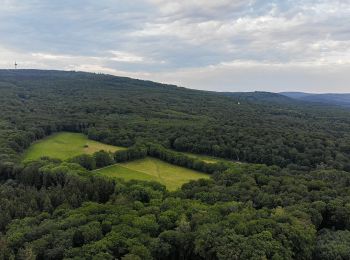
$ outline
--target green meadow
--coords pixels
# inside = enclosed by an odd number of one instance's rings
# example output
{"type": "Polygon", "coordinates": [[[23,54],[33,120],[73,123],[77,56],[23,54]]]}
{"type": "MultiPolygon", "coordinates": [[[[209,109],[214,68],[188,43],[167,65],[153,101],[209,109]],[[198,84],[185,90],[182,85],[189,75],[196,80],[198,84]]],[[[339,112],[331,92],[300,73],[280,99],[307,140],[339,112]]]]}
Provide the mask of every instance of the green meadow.
{"type": "MultiPolygon", "coordinates": [[[[201,178],[209,178],[209,175],[197,171],[174,165],[168,163],[155,158],[148,157],[143,159],[117,164],[97,170],[95,172],[102,175],[114,178],[121,178],[127,180],[157,181],[165,185],[170,190],[175,190],[180,187],[185,183],[191,180],[195,180],[201,178]]],[[[35,160],[45,156],[58,159],[65,160],[81,154],[92,154],[95,152],[102,150],[113,152],[126,148],[103,144],[97,141],[89,140],[85,135],[78,133],[61,132],[54,134],[34,143],[27,149],[23,155],[23,161],[35,160]]],[[[205,157],[198,155],[198,159],[215,162],[213,158],[205,157]]],[[[191,154],[191,156],[197,156],[192,154],[191,154]]]]}
{"type": "Polygon", "coordinates": [[[241,164],[242,162],[230,160],[212,156],[196,154],[187,152],[181,152],[181,153],[193,158],[201,160],[207,163],[214,163],[223,162],[228,163],[241,164]]]}
{"type": "Polygon", "coordinates": [[[125,148],[104,144],[96,141],[90,140],[85,135],[78,133],[60,132],[47,137],[41,140],[34,143],[27,149],[23,155],[23,161],[35,160],[45,156],[59,159],[63,160],[82,154],[92,154],[95,152],[102,150],[113,152],[125,148]]]}
{"type": "Polygon", "coordinates": [[[181,153],[186,155],[192,158],[198,159],[203,161],[207,163],[216,163],[220,161],[226,161],[225,159],[221,159],[216,157],[203,155],[190,153],[188,152],[181,152],[181,153]]]}
{"type": "Polygon", "coordinates": [[[123,163],[118,164],[101,169],[95,171],[95,172],[105,176],[116,178],[122,178],[126,180],[134,179],[148,181],[157,181],[163,184],[170,190],[175,190],[180,187],[185,183],[191,180],[196,180],[202,178],[209,178],[209,175],[196,171],[182,167],[174,165],[168,163],[155,158],[147,157],[146,158],[129,162],[123,163]]]}

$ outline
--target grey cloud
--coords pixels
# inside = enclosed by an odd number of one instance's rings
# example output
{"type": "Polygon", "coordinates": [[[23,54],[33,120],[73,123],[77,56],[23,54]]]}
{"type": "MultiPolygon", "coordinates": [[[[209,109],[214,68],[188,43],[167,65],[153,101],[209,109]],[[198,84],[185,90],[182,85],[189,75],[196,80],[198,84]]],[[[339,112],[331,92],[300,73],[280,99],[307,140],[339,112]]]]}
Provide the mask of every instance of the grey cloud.
{"type": "Polygon", "coordinates": [[[3,0],[0,10],[0,67],[7,68],[16,58],[24,68],[77,69],[125,75],[174,83],[190,87],[226,90],[280,89],[287,90],[286,88],[302,90],[325,89],[325,84],[332,85],[331,90],[348,91],[349,80],[346,72],[350,63],[350,0],[296,0],[292,1],[202,0],[137,0],[133,1],[115,0],[58,1],[30,0],[3,0]]]}

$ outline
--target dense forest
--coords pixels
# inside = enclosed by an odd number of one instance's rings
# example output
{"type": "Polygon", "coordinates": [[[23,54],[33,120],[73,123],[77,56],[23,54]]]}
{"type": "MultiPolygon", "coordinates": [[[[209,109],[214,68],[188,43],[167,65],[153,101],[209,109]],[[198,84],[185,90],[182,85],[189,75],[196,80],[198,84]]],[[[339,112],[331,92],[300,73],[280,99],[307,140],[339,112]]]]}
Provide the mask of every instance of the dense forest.
{"type": "Polygon", "coordinates": [[[199,91],[151,82],[91,73],[29,70],[0,70],[0,259],[276,259],[350,259],[350,109],[298,101],[276,94],[259,92],[255,93],[222,93],[199,91]],[[150,182],[114,180],[99,176],[89,170],[120,162],[144,157],[153,156],[165,161],[211,174],[211,179],[191,181],[175,192],[169,192],[160,183],[150,182]],[[66,161],[48,158],[21,164],[21,153],[35,141],[58,131],[84,132],[90,139],[129,148],[112,154],[104,152],[79,156],[66,161]],[[225,158],[227,162],[207,163],[179,152],[189,152],[225,158]]]}

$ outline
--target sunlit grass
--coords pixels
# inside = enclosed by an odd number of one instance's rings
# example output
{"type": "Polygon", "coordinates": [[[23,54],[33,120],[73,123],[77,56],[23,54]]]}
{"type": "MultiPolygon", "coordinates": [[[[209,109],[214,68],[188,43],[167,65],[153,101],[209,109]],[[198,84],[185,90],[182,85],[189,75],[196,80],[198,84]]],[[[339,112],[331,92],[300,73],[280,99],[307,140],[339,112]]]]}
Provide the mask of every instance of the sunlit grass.
{"type": "Polygon", "coordinates": [[[153,181],[157,181],[163,184],[170,190],[175,190],[191,180],[196,180],[202,178],[209,178],[210,176],[206,174],[196,171],[178,166],[174,165],[168,163],[155,158],[147,157],[147,158],[129,162],[123,163],[118,164],[94,171],[100,174],[106,176],[117,178],[122,178],[126,180],[136,179],[138,180],[153,181]]]}
{"type": "Polygon", "coordinates": [[[97,151],[103,150],[113,152],[125,148],[104,144],[96,141],[90,140],[85,135],[78,133],[60,132],[47,137],[41,140],[34,143],[27,149],[23,155],[23,160],[26,161],[38,159],[45,156],[64,160],[81,154],[92,154],[97,151]]]}

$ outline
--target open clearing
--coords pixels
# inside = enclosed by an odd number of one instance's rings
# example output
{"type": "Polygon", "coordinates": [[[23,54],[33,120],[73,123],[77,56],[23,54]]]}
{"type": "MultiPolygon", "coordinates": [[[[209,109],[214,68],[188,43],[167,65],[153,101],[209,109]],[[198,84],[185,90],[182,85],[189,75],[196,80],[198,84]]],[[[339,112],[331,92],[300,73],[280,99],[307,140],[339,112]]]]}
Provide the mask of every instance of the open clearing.
{"type": "MultiPolygon", "coordinates": [[[[127,180],[131,180],[133,179],[147,181],[157,181],[165,185],[168,190],[175,190],[180,187],[185,183],[191,180],[196,180],[202,178],[209,178],[209,175],[197,171],[174,165],[168,163],[155,158],[148,157],[143,159],[117,164],[94,171],[99,174],[114,178],[121,178],[127,180]]],[[[103,144],[97,141],[89,140],[85,135],[78,133],[61,132],[54,134],[32,144],[23,155],[23,161],[35,160],[45,156],[58,159],[65,160],[81,154],[92,154],[97,151],[103,150],[113,152],[126,148],[103,144]]],[[[208,158],[200,158],[203,156],[198,156],[199,159],[210,159],[208,158]]]]}
{"type": "Polygon", "coordinates": [[[196,154],[191,153],[187,152],[181,152],[181,153],[193,158],[201,160],[207,163],[216,163],[220,161],[225,161],[225,159],[222,159],[211,156],[196,154]]]}
{"type": "Polygon", "coordinates": [[[95,171],[95,172],[109,177],[118,178],[122,178],[126,180],[136,179],[138,180],[153,181],[157,181],[165,185],[168,190],[175,190],[180,187],[185,183],[191,180],[196,180],[202,178],[209,178],[210,176],[206,174],[196,171],[178,166],[174,165],[168,163],[155,158],[147,157],[147,158],[129,162],[123,163],[118,164],[101,169],[95,171]]]}
{"type": "Polygon", "coordinates": [[[41,140],[36,142],[29,147],[26,151],[23,156],[23,160],[26,161],[38,159],[44,156],[46,156],[63,160],[82,154],[92,154],[95,152],[102,150],[113,152],[126,148],[109,145],[104,144],[96,141],[90,140],[85,135],[78,133],[61,132],[49,136],[41,140]]]}
{"type": "Polygon", "coordinates": [[[207,163],[216,163],[220,162],[237,163],[242,163],[240,162],[231,160],[217,157],[207,155],[203,155],[197,154],[186,152],[181,152],[181,153],[193,158],[201,160],[207,163]]]}

